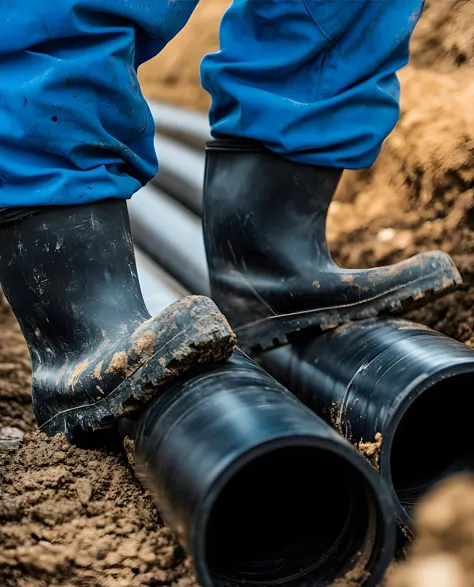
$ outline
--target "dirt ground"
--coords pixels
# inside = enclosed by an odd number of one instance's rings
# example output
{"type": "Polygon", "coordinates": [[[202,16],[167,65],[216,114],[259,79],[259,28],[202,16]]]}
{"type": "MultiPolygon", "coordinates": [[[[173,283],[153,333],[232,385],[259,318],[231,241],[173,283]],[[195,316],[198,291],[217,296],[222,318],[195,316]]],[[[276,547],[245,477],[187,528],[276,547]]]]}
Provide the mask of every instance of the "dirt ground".
{"type": "Polygon", "coordinates": [[[418,509],[415,516],[415,522],[417,538],[409,552],[409,559],[407,563],[393,566],[390,570],[385,587],[472,587],[474,583],[474,477],[465,475],[459,475],[446,481],[428,495],[418,509]]]}
{"type": "MultiPolygon", "coordinates": [[[[463,273],[465,288],[410,316],[474,346],[474,3],[467,0],[429,0],[412,45],[412,65],[402,72],[402,119],[385,145],[382,155],[373,170],[346,174],[336,202],[332,205],[328,228],[333,252],[339,262],[349,266],[366,266],[391,262],[434,247],[451,252],[463,273]]],[[[0,449],[0,584],[7,587],[130,586],[196,586],[189,564],[167,528],[163,526],[150,498],[135,480],[123,457],[101,451],[86,451],[69,446],[59,438],[51,440],[34,432],[34,420],[30,402],[30,372],[28,355],[16,323],[4,303],[0,305],[0,447],[19,434],[27,433],[20,449],[0,449]]],[[[409,563],[395,568],[387,581],[388,587],[473,587],[474,481],[467,477],[436,491],[417,512],[418,537],[409,563]]],[[[229,0],[202,0],[188,27],[154,61],[143,67],[140,74],[145,95],[203,110],[208,106],[208,96],[200,89],[198,65],[203,54],[216,49],[218,19],[229,0]]]]}
{"type": "Polygon", "coordinates": [[[183,587],[196,587],[188,561],[168,530],[161,521],[153,502],[135,478],[123,456],[75,448],[59,436],[51,439],[36,431],[30,396],[30,367],[28,353],[18,327],[5,302],[0,307],[0,443],[5,426],[26,432],[21,448],[0,449],[0,586],[5,587],[66,587],[71,586],[128,587],[156,585],[183,587]]]}

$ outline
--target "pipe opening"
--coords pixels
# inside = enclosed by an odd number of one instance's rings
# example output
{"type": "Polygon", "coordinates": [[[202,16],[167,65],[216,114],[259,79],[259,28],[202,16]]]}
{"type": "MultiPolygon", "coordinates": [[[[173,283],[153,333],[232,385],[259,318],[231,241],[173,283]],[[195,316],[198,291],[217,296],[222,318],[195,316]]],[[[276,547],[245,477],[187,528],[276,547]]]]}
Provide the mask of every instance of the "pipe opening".
{"type": "Polygon", "coordinates": [[[474,407],[474,396],[472,389],[474,382],[474,374],[462,374],[436,384],[416,399],[403,416],[394,435],[390,457],[390,464],[393,487],[402,506],[409,513],[415,505],[432,486],[449,475],[456,472],[474,470],[474,440],[471,430],[471,420],[474,407]]]}
{"type": "Polygon", "coordinates": [[[226,485],[216,501],[209,520],[206,537],[206,557],[209,570],[216,585],[251,584],[300,585],[299,578],[306,586],[308,577],[314,577],[314,586],[326,585],[353,568],[358,563],[364,569],[360,554],[366,563],[370,559],[373,551],[377,520],[375,502],[370,486],[361,473],[339,456],[318,448],[306,447],[280,448],[256,459],[241,469],[226,485]]]}

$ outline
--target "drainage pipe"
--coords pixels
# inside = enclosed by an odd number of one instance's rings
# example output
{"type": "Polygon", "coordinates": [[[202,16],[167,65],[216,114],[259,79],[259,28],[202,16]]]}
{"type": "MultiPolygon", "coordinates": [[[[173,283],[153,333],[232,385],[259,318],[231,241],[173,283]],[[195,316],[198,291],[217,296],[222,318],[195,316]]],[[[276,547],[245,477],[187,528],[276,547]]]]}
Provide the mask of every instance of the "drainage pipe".
{"type": "Polygon", "coordinates": [[[471,405],[474,411],[474,351],[467,346],[429,328],[403,319],[386,317],[351,323],[319,336],[311,336],[306,344],[277,349],[265,355],[264,366],[313,410],[321,415],[355,445],[378,439],[379,449],[376,445],[363,447],[371,453],[374,449],[375,464],[391,489],[399,520],[405,527],[410,528],[412,508],[434,484],[451,474],[462,471],[474,471],[474,442],[470,431],[471,405]]]}
{"type": "MultiPolygon", "coordinates": [[[[228,362],[194,373],[168,385],[136,421],[123,427],[134,440],[134,457],[137,476],[154,497],[160,511],[187,553],[192,556],[198,581],[204,587],[235,587],[273,585],[288,587],[328,586],[347,575],[359,585],[374,586],[378,584],[393,556],[395,545],[395,519],[388,489],[367,461],[323,420],[309,410],[273,378],[238,349],[228,362]]],[[[148,276],[146,264],[138,267],[153,294],[169,287],[156,273],[148,276]]],[[[144,290],[146,301],[150,292],[144,290]]]]}

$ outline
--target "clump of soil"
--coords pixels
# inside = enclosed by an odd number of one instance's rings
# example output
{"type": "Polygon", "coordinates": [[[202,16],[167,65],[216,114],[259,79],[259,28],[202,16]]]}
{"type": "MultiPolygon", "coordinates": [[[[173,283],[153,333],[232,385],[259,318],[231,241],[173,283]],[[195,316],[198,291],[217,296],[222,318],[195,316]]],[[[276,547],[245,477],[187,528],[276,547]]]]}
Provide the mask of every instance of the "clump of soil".
{"type": "Polygon", "coordinates": [[[465,474],[453,477],[436,487],[416,509],[414,519],[417,538],[410,549],[408,562],[395,566],[387,578],[386,587],[472,587],[474,583],[474,502],[474,476],[465,474]]]}
{"type": "Polygon", "coordinates": [[[350,571],[343,577],[339,579],[332,583],[331,587],[359,587],[363,581],[365,582],[371,576],[368,572],[358,567],[350,571]]]}
{"type": "Polygon", "coordinates": [[[361,454],[368,459],[375,469],[379,470],[380,458],[380,453],[382,445],[383,438],[381,433],[376,433],[375,437],[374,442],[366,442],[360,441],[358,445],[358,449],[361,454]]]}
{"type": "Polygon", "coordinates": [[[0,453],[0,570],[1,584],[6,587],[54,587],[76,585],[127,587],[153,585],[195,587],[189,563],[167,528],[161,523],[154,504],[137,481],[122,456],[100,451],[89,451],[70,446],[62,435],[51,439],[37,432],[27,435],[20,449],[10,449],[0,453]]]}

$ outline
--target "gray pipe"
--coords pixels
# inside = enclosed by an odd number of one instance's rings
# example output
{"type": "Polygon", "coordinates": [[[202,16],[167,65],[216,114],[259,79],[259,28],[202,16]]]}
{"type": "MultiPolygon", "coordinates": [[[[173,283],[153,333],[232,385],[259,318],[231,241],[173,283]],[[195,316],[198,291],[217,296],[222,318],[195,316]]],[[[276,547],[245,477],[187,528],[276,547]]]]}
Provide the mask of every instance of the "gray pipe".
{"type": "Polygon", "coordinates": [[[128,206],[134,239],[138,246],[189,290],[202,295],[209,295],[209,280],[200,219],[182,205],[151,184],[141,190],[129,201],[128,206]],[[181,222],[185,217],[185,223],[181,222]]]}
{"type": "Polygon", "coordinates": [[[154,119],[157,131],[161,135],[166,135],[172,138],[178,139],[181,143],[200,149],[204,148],[205,143],[211,139],[210,128],[207,116],[197,112],[183,108],[174,106],[160,102],[149,100],[148,103],[154,119]]]}
{"type": "Polygon", "coordinates": [[[161,312],[168,306],[177,300],[187,295],[187,291],[154,262],[141,250],[135,247],[135,254],[139,279],[142,292],[147,307],[151,315],[155,315],[161,312]]]}
{"type": "Polygon", "coordinates": [[[202,189],[204,177],[205,158],[203,153],[180,143],[174,139],[162,136],[156,135],[155,140],[155,150],[157,154],[159,163],[159,172],[152,181],[156,186],[162,189],[176,199],[180,201],[197,215],[201,214],[202,200],[202,189]]]}

